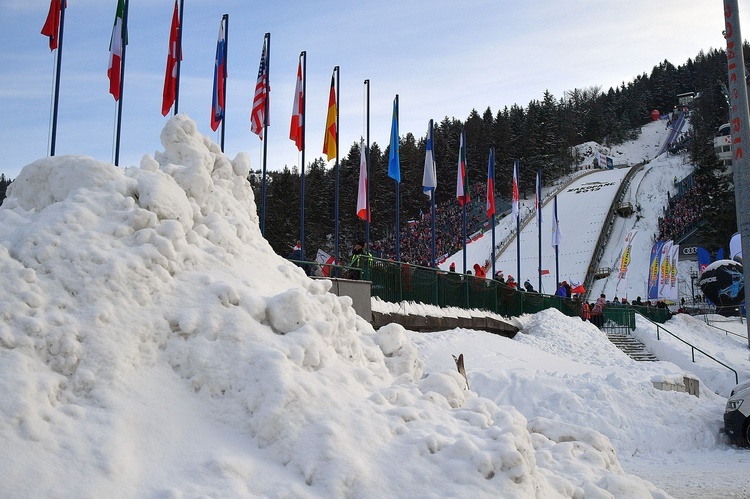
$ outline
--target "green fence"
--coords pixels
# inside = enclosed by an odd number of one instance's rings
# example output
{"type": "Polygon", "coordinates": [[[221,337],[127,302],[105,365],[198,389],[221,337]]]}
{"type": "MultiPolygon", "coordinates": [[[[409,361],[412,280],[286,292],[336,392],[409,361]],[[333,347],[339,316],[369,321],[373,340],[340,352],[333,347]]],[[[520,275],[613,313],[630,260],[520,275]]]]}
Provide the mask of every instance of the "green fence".
{"type": "Polygon", "coordinates": [[[603,325],[602,329],[608,331],[619,331],[623,333],[627,333],[631,330],[635,330],[635,310],[631,307],[626,305],[624,306],[609,306],[604,308],[603,315],[603,325]]]}
{"type": "Polygon", "coordinates": [[[372,258],[365,261],[362,271],[362,278],[372,281],[372,295],[389,302],[412,301],[444,307],[455,307],[467,309],[480,309],[511,317],[529,313],[535,313],[548,308],[555,308],[570,316],[579,316],[580,304],[574,300],[532,292],[522,292],[494,280],[391,261],[372,258]]]}
{"type": "MultiPolygon", "coordinates": [[[[577,300],[533,292],[523,292],[494,280],[397,262],[370,257],[361,259],[362,268],[330,265],[320,265],[309,262],[294,262],[306,270],[324,270],[328,276],[372,281],[371,295],[388,302],[411,301],[445,307],[486,310],[507,317],[516,317],[526,313],[533,314],[552,307],[569,316],[580,316],[581,302],[577,300]]],[[[604,323],[610,323],[610,328],[635,330],[635,313],[639,313],[654,322],[664,324],[671,316],[669,310],[654,307],[626,305],[605,307],[604,323]]]]}

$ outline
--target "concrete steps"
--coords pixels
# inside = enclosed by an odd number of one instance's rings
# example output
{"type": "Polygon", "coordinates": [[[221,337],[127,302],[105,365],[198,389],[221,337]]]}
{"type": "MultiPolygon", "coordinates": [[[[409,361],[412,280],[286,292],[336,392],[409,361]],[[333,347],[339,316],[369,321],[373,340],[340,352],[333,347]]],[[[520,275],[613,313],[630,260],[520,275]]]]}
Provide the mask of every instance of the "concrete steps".
{"type": "Polygon", "coordinates": [[[610,341],[622,351],[636,361],[657,361],[659,359],[646,349],[644,345],[632,336],[628,334],[623,334],[607,333],[607,336],[610,341]]]}

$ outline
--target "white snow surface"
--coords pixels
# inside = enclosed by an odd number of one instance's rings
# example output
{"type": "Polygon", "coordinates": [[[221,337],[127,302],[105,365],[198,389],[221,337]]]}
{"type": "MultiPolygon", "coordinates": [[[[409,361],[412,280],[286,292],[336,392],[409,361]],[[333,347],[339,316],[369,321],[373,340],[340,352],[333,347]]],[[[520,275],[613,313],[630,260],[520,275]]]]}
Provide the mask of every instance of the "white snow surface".
{"type": "MultiPolygon", "coordinates": [[[[275,254],[260,234],[253,195],[246,178],[250,167],[246,154],[230,160],[182,114],[169,120],[161,136],[164,151],[144,156],[139,167],[120,168],[77,155],[41,159],[23,168],[0,209],[0,279],[6,292],[0,300],[0,444],[0,497],[623,497],[746,497],[750,492],[746,452],[726,445],[718,435],[726,396],[735,378],[703,358],[694,363],[679,341],[657,340],[654,325],[639,322],[636,333],[663,361],[638,364],[620,352],[594,326],[551,310],[513,320],[523,329],[513,340],[470,329],[418,335],[393,324],[376,331],[353,311],[350,300],[327,293],[331,282],[309,280],[300,269],[275,254]],[[701,379],[701,397],[655,389],[652,381],[681,379],[685,375],[701,379]],[[451,354],[464,353],[470,389],[455,368],[451,354]]],[[[705,349],[739,370],[742,381],[750,375],[744,324],[725,323],[720,330],[680,315],[665,325],[673,333],[711,339],[705,349]]]]}

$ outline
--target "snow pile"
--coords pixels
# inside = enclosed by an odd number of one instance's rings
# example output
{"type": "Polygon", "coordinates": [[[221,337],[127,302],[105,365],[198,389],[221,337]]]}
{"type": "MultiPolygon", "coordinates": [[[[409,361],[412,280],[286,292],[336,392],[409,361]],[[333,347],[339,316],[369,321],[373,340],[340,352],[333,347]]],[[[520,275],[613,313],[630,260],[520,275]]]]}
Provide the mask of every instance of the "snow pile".
{"type": "Polygon", "coordinates": [[[513,407],[504,407],[463,389],[463,378],[451,368],[425,376],[417,348],[400,326],[393,325],[376,332],[354,313],[349,299],[327,294],[330,282],[308,280],[298,268],[277,256],[259,233],[254,199],[247,180],[249,161],[243,154],[231,161],[183,115],[170,119],[160,138],[166,151],[142,158],[141,167],[122,169],[87,158],[71,156],[42,159],[27,166],[13,184],[0,213],[0,278],[8,291],[0,302],[0,427],[1,463],[7,477],[0,486],[1,496],[153,496],[451,496],[479,494],[496,497],[582,497],[591,495],[664,496],[650,484],[623,472],[607,437],[575,423],[562,427],[540,418],[530,422],[513,407]]]}

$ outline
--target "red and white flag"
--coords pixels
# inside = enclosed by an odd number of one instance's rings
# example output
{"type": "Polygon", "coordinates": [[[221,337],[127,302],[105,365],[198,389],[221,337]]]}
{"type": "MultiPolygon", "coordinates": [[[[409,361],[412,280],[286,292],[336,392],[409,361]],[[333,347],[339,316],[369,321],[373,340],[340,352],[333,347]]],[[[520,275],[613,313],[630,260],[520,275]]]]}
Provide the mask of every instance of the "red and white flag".
{"type": "Polygon", "coordinates": [[[124,16],[125,8],[125,0],[118,0],[116,15],[110,41],[110,52],[108,72],[107,72],[110,82],[110,88],[109,92],[113,95],[115,101],[119,101],[122,72],[122,56],[126,35],[123,31],[124,16]]]}
{"type": "Polygon", "coordinates": [[[367,168],[364,142],[362,142],[360,146],[361,157],[360,160],[359,183],[358,187],[357,208],[357,216],[362,219],[368,222],[371,222],[370,213],[367,196],[368,179],[367,174],[367,168]]]}
{"type": "Polygon", "coordinates": [[[290,129],[290,139],[294,141],[299,151],[302,151],[303,147],[303,134],[304,118],[303,114],[304,104],[302,67],[302,56],[300,56],[298,67],[297,78],[290,129]]]}
{"type": "Polygon", "coordinates": [[[178,2],[175,0],[173,14],[170,31],[169,46],[169,50],[167,58],[163,94],[162,113],[163,117],[167,115],[175,101],[178,82],[177,81],[177,62],[182,59],[181,48],[179,47],[180,39],[179,33],[180,31],[178,2]]]}
{"type": "Polygon", "coordinates": [[[50,38],[49,39],[49,46],[51,51],[58,48],[60,29],[62,9],[66,7],[62,0],[51,0],[49,12],[44,25],[40,33],[50,38]]]}
{"type": "Polygon", "coordinates": [[[270,89],[268,81],[268,66],[267,37],[264,40],[253,102],[253,107],[251,113],[251,131],[259,136],[262,140],[264,127],[270,124],[266,115],[266,110],[268,106],[268,101],[270,89]]]}
{"type": "Polygon", "coordinates": [[[519,162],[517,159],[514,164],[513,180],[512,189],[512,215],[515,219],[519,217],[519,195],[518,176],[519,162]]]}

